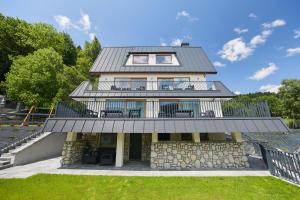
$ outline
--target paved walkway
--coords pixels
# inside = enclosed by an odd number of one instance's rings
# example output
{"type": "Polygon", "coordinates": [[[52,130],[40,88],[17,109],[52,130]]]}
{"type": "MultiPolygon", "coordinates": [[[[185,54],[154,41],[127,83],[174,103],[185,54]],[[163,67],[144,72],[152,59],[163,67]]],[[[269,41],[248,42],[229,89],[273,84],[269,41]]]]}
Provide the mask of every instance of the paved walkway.
{"type": "Polygon", "coordinates": [[[109,170],[98,166],[94,167],[86,168],[81,168],[65,169],[60,167],[60,157],[51,159],[26,165],[13,167],[8,169],[0,170],[0,178],[26,178],[33,175],[41,173],[50,174],[61,174],[84,175],[94,175],[117,176],[270,176],[269,172],[265,170],[210,170],[188,171],[167,171],[143,170],[143,171],[123,169],[114,168],[109,170]]]}

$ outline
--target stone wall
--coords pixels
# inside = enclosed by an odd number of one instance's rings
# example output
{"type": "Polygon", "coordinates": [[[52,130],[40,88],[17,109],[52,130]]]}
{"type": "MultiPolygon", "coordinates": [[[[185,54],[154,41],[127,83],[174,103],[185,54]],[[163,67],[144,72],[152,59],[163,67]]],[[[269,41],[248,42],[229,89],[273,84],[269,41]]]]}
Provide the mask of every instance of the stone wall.
{"type": "Polygon", "coordinates": [[[165,142],[159,142],[151,144],[151,168],[158,169],[190,169],[213,168],[245,168],[249,167],[248,159],[245,154],[244,145],[243,143],[229,142],[202,142],[198,143],[190,142],[174,142],[169,141],[165,142]]]}
{"type": "Polygon", "coordinates": [[[69,165],[81,160],[82,158],[83,151],[86,144],[86,141],[66,141],[64,144],[62,154],[62,165],[69,165]]]}
{"type": "Polygon", "coordinates": [[[142,134],[142,150],[141,154],[142,152],[141,159],[143,161],[150,161],[151,147],[152,135],[150,134],[142,134]]]}

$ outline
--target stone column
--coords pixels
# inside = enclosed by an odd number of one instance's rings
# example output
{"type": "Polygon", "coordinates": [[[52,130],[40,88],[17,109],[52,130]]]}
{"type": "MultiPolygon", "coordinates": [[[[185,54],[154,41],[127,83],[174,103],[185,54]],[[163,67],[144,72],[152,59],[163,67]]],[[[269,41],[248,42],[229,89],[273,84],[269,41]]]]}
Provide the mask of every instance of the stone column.
{"type": "Polygon", "coordinates": [[[242,136],[240,132],[232,132],[231,135],[232,139],[236,142],[242,142],[243,140],[242,141],[242,136]]]}
{"type": "Polygon", "coordinates": [[[69,132],[68,131],[66,140],[67,142],[76,141],[77,137],[77,133],[75,132],[69,132]]]}
{"type": "Polygon", "coordinates": [[[192,137],[194,142],[197,143],[201,142],[200,141],[200,133],[192,133],[192,137]]]}
{"type": "Polygon", "coordinates": [[[117,138],[116,155],[116,159],[115,166],[118,167],[122,167],[123,165],[124,148],[124,133],[117,133],[117,138]]]}
{"type": "Polygon", "coordinates": [[[152,133],[152,143],[158,142],[158,134],[156,133],[152,133]]]}

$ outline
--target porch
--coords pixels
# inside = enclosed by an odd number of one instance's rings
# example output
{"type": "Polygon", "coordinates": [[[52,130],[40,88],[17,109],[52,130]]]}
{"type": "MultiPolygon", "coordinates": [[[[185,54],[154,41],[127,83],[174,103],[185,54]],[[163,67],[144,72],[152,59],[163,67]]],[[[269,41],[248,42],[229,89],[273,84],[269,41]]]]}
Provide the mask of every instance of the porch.
{"type": "Polygon", "coordinates": [[[104,169],[110,169],[116,167],[134,168],[137,166],[145,169],[149,168],[156,170],[160,169],[181,170],[206,169],[241,169],[250,167],[246,154],[243,140],[242,139],[240,133],[233,133],[229,134],[221,133],[176,133],[154,133],[150,134],[126,133],[106,133],[88,134],[69,132],[62,153],[62,165],[65,167],[81,164],[85,166],[96,165],[104,169]]]}

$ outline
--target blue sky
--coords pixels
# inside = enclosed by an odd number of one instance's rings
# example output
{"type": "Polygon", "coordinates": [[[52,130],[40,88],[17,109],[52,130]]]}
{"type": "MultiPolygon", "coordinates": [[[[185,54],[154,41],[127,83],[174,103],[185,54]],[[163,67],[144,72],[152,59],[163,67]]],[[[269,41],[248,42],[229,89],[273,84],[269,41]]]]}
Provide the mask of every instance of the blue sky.
{"type": "Polygon", "coordinates": [[[45,22],[53,25],[59,30],[69,33],[76,44],[81,45],[95,35],[101,42],[103,46],[150,45],[177,45],[182,41],[187,41],[193,46],[202,46],[209,57],[217,65],[218,75],[209,75],[208,80],[221,80],[233,91],[244,93],[259,91],[276,91],[282,79],[289,78],[300,78],[300,1],[296,0],[283,1],[279,0],[229,0],[225,1],[209,0],[184,0],[149,0],[145,1],[131,0],[102,0],[76,1],[67,0],[63,1],[59,0],[44,1],[30,0],[0,0],[0,11],[3,15],[18,17],[30,22],[45,22]]]}

